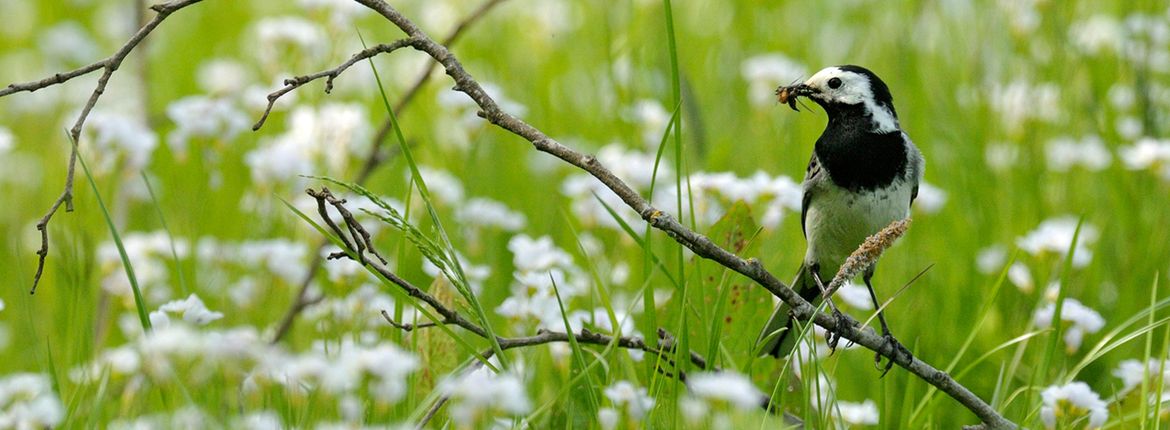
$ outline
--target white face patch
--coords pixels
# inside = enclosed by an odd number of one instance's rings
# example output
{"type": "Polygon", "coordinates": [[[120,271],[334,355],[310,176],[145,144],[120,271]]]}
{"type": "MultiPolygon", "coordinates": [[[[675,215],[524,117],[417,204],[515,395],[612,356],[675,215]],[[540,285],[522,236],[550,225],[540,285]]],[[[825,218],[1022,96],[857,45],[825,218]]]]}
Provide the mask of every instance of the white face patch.
{"type": "Polygon", "coordinates": [[[868,112],[872,115],[875,131],[884,133],[899,130],[899,125],[895,115],[884,106],[880,106],[876,103],[868,77],[836,67],[829,67],[819,71],[803,83],[820,93],[812,96],[826,101],[852,105],[863,104],[868,112]],[[835,78],[839,79],[841,83],[837,88],[832,88],[828,83],[835,78]]]}

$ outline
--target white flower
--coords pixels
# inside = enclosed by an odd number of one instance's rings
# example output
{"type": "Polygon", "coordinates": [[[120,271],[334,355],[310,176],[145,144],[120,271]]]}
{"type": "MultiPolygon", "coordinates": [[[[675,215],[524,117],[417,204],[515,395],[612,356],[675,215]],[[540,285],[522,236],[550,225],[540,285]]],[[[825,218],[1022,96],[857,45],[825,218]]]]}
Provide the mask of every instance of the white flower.
{"type": "Polygon", "coordinates": [[[8,129],[4,127],[0,126],[0,155],[4,154],[10,151],[15,145],[15,138],[12,132],[8,129]]]}
{"type": "Polygon", "coordinates": [[[513,263],[517,271],[545,272],[554,268],[561,268],[568,267],[573,265],[572,257],[554,244],[551,237],[543,236],[538,239],[532,239],[529,235],[521,234],[509,239],[508,248],[513,254],[513,263]]]}
{"type": "Polygon", "coordinates": [[[192,138],[202,138],[229,141],[233,139],[250,125],[247,114],[240,110],[231,102],[225,99],[202,96],[190,96],[174,101],[168,105],[166,110],[168,118],[177,126],[167,137],[167,145],[181,156],[186,154],[188,140],[192,138]]]}
{"type": "Polygon", "coordinates": [[[1137,97],[1134,88],[1131,86],[1119,83],[1115,83],[1108,91],[1107,96],[1113,107],[1119,110],[1127,110],[1133,107],[1136,103],[1137,97]]]}
{"type": "Polygon", "coordinates": [[[494,200],[486,198],[477,197],[469,200],[456,210],[456,217],[464,226],[477,226],[498,228],[505,231],[514,232],[522,230],[525,226],[527,221],[524,214],[510,209],[504,204],[494,200]]]}
{"type": "Polygon", "coordinates": [[[210,311],[196,294],[192,293],[184,300],[172,301],[163,305],[159,309],[160,312],[174,313],[177,314],[181,313],[184,321],[198,325],[206,325],[215,320],[222,318],[223,314],[219,312],[210,311]]]}
{"type": "MultiPolygon", "coordinates": [[[[1099,313],[1085,306],[1075,299],[1065,298],[1061,311],[1061,320],[1070,324],[1064,330],[1064,339],[1069,352],[1074,352],[1078,350],[1086,333],[1095,333],[1104,327],[1105,321],[1099,313]]],[[[1033,318],[1034,324],[1040,328],[1047,328],[1052,326],[1052,322],[1055,312],[1056,303],[1050,303],[1036,311],[1033,318]]]]}
{"type": "Polygon", "coordinates": [[[41,374],[23,373],[14,373],[0,379],[0,427],[21,429],[50,428],[58,426],[63,420],[65,413],[64,407],[57,395],[53,392],[49,377],[41,374]]]}
{"type": "Polygon", "coordinates": [[[1112,17],[1104,15],[1094,15],[1087,20],[1069,25],[1069,36],[1076,47],[1090,54],[1097,54],[1103,51],[1120,52],[1123,45],[1126,41],[1125,31],[1120,23],[1112,17]]]}
{"type": "Polygon", "coordinates": [[[636,419],[640,419],[652,408],[655,403],[655,399],[649,396],[646,387],[638,387],[628,381],[622,380],[616,382],[605,389],[604,394],[615,406],[620,407],[625,406],[631,417],[636,419]]]}
{"type": "Polygon", "coordinates": [[[758,107],[764,107],[776,104],[774,90],[781,85],[787,85],[802,77],[806,72],[806,66],[779,53],[771,53],[755,56],[744,60],[741,64],[741,74],[745,80],[749,82],[749,92],[748,97],[752,105],[758,107]]]}
{"type": "Polygon", "coordinates": [[[880,416],[879,411],[873,400],[866,399],[863,403],[857,403],[842,401],[837,402],[835,410],[839,415],[840,420],[846,424],[855,425],[878,425],[880,416]]]}
{"type": "Polygon", "coordinates": [[[326,43],[330,40],[319,26],[309,21],[296,17],[272,17],[262,19],[255,24],[253,30],[258,40],[257,49],[263,64],[277,64],[283,54],[291,47],[310,58],[315,58],[325,52],[326,43]]]}
{"type": "Polygon", "coordinates": [[[732,371],[724,371],[722,372],[701,372],[691,375],[688,379],[687,384],[690,389],[691,394],[697,397],[712,400],[725,401],[743,410],[759,409],[764,398],[763,393],[758,390],[746,376],[732,371]]]}
{"type": "Polygon", "coordinates": [[[919,209],[925,213],[930,214],[937,213],[945,206],[948,196],[945,191],[931,184],[924,182],[920,184],[918,195],[915,201],[915,208],[919,209]]]}
{"type": "Polygon", "coordinates": [[[287,131],[276,137],[262,140],[260,145],[244,157],[251,170],[254,181],[261,183],[281,182],[294,178],[298,175],[340,172],[348,165],[352,157],[366,155],[372,128],[367,120],[365,107],[359,104],[327,103],[319,107],[297,106],[286,119],[287,131]]]}
{"type": "Polygon", "coordinates": [[[980,273],[987,274],[993,274],[1002,269],[1002,265],[1005,263],[1007,255],[1006,250],[1002,245],[994,245],[980,251],[976,257],[976,265],[980,273]]]}
{"type": "Polygon", "coordinates": [[[1043,405],[1040,413],[1042,421],[1049,428],[1057,428],[1058,422],[1067,424],[1080,417],[1088,416],[1088,428],[1100,428],[1108,418],[1107,404],[1084,382],[1076,381],[1062,386],[1050,386],[1042,392],[1043,405]]]}
{"type": "Polygon", "coordinates": [[[1108,167],[1112,160],[1112,156],[1101,138],[1095,135],[1090,135],[1078,140],[1066,136],[1049,141],[1046,147],[1048,165],[1051,170],[1061,172],[1067,171],[1074,166],[1080,165],[1091,171],[1098,171],[1108,167]]]}
{"type": "MultiPolygon", "coordinates": [[[[1043,221],[1037,228],[1026,235],[1017,239],[1017,245],[1023,250],[1033,255],[1041,255],[1050,253],[1062,256],[1068,252],[1078,225],[1077,218],[1070,216],[1062,216],[1043,221]]],[[[1074,254],[1072,263],[1074,267],[1086,267],[1092,259],[1092,253],[1087,247],[1098,238],[1098,230],[1090,224],[1083,223],[1077,242],[1074,248],[1074,254]]]]}
{"type": "Polygon", "coordinates": [[[1130,140],[1137,140],[1144,134],[1144,126],[1142,122],[1139,118],[1131,116],[1125,116],[1117,119],[1114,125],[1117,132],[1122,138],[1130,140]]]}
{"type": "Polygon", "coordinates": [[[1118,392],[1120,396],[1136,388],[1144,382],[1155,384],[1161,381],[1162,387],[1152,387],[1152,395],[1156,395],[1170,388],[1170,364],[1164,359],[1150,359],[1145,363],[1132,359],[1122,361],[1111,374],[1123,380],[1123,386],[1118,392]]]}
{"type": "Polygon", "coordinates": [[[1141,138],[1135,144],[1120,148],[1119,154],[1125,166],[1131,170],[1150,170],[1160,174],[1165,179],[1170,180],[1170,139],[1141,138]]]}
{"type": "Polygon", "coordinates": [[[94,111],[89,117],[86,128],[92,139],[83,139],[79,143],[86,146],[93,145],[85,156],[90,157],[90,167],[96,172],[102,173],[111,172],[119,158],[123,160],[122,170],[130,172],[138,172],[148,165],[158,144],[158,136],[141,119],[131,115],[101,111],[94,111]]]}
{"type": "MultiPolygon", "coordinates": [[[[471,263],[461,254],[456,251],[456,258],[462,271],[464,278],[474,294],[479,294],[482,290],[483,282],[491,275],[491,266],[487,265],[476,265],[471,263]]],[[[455,267],[449,267],[444,270],[442,270],[429,259],[423,259],[422,264],[423,271],[433,278],[437,278],[441,275],[448,279],[456,276],[455,267]]]]}
{"type": "Polygon", "coordinates": [[[656,150],[658,146],[662,143],[662,139],[671,118],[671,112],[667,111],[658,101],[649,99],[643,99],[636,102],[634,106],[630,109],[627,115],[630,119],[641,127],[644,148],[656,150]]]}
{"type": "Polygon", "coordinates": [[[3,311],[5,308],[5,303],[1,298],[0,300],[0,311],[3,311]]]}
{"type": "Polygon", "coordinates": [[[63,21],[45,30],[38,43],[39,50],[51,61],[57,63],[63,63],[68,66],[80,66],[91,62],[99,58],[101,51],[93,36],[81,25],[74,21],[63,21]]]}
{"type": "Polygon", "coordinates": [[[1035,84],[1021,79],[1012,82],[1006,85],[998,84],[992,85],[989,92],[989,100],[992,108],[1000,114],[1002,122],[1007,125],[1008,129],[1018,131],[1027,120],[1034,119],[1051,123],[1061,119],[1062,111],[1060,87],[1054,83],[1035,84]]]}
{"type": "MultiPolygon", "coordinates": [[[[464,189],[460,180],[449,172],[441,169],[424,166],[418,166],[419,173],[432,197],[438,201],[446,204],[455,205],[461,203],[464,197],[464,189]]],[[[407,179],[411,177],[412,173],[407,171],[407,179]]]]}
{"type": "Polygon", "coordinates": [[[607,407],[603,407],[598,410],[598,422],[601,428],[607,430],[614,429],[617,425],[620,418],[618,411],[613,408],[607,407]]]}
{"type": "MultiPolygon", "coordinates": [[[[123,235],[122,241],[129,260],[133,263],[137,280],[143,294],[148,302],[156,303],[171,299],[170,270],[167,263],[173,259],[171,251],[171,239],[164,230],[150,232],[130,232],[123,235]]],[[[126,274],[116,245],[111,240],[98,245],[97,256],[100,271],[103,275],[101,282],[102,289],[120,298],[127,304],[133,304],[132,289],[126,274]]],[[[187,240],[175,239],[174,248],[180,259],[187,255],[187,240]]]]}
{"type": "Polygon", "coordinates": [[[986,145],[984,157],[986,164],[992,169],[998,171],[1004,171],[1016,165],[1019,159],[1019,148],[1013,144],[1002,142],[993,142],[986,145]]]}
{"type": "Polygon", "coordinates": [[[231,59],[219,58],[202,62],[196,72],[198,85],[202,91],[212,94],[219,94],[228,95],[241,92],[251,80],[247,68],[239,62],[231,59]]]}
{"type": "Polygon", "coordinates": [[[330,25],[335,28],[346,29],[352,28],[352,24],[353,20],[360,16],[370,13],[370,9],[362,6],[355,2],[344,0],[299,0],[298,4],[308,10],[320,10],[329,12],[330,16],[330,25]]]}
{"type": "Polygon", "coordinates": [[[531,404],[522,381],[518,376],[510,373],[496,374],[482,367],[474,371],[458,377],[445,379],[439,383],[438,390],[451,398],[452,404],[450,408],[451,417],[455,422],[465,425],[473,424],[490,411],[497,410],[513,416],[527,413],[531,408],[531,404]]]}
{"type": "Polygon", "coordinates": [[[263,410],[265,411],[249,412],[237,421],[238,428],[250,430],[279,430],[285,428],[279,414],[270,410],[263,410]]]}
{"type": "Polygon", "coordinates": [[[1034,288],[1035,284],[1029,268],[1021,262],[1014,262],[1008,269],[1007,277],[1010,282],[1023,292],[1031,292],[1034,288]]]}

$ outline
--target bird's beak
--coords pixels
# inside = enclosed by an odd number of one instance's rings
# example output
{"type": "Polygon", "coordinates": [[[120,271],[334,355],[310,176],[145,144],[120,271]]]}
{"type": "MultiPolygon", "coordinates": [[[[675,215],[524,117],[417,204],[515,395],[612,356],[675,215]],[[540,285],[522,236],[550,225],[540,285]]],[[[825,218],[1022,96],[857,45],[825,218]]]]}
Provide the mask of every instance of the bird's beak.
{"type": "Polygon", "coordinates": [[[795,111],[799,111],[796,105],[797,98],[803,96],[808,97],[816,91],[813,88],[803,83],[793,85],[777,87],[776,93],[778,102],[782,104],[788,104],[790,108],[795,111]]]}

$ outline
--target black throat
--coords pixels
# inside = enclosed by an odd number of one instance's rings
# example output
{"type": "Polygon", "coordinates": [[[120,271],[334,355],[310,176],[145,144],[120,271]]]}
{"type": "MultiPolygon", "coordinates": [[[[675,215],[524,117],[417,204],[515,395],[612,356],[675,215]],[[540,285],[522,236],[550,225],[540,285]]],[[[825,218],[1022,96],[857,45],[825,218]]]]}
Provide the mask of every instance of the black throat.
{"type": "Polygon", "coordinates": [[[908,164],[907,145],[900,130],[882,133],[876,132],[870,115],[861,104],[824,106],[830,118],[827,127],[815,144],[815,152],[821,164],[836,185],[855,192],[870,191],[888,186],[904,174],[908,164]]]}

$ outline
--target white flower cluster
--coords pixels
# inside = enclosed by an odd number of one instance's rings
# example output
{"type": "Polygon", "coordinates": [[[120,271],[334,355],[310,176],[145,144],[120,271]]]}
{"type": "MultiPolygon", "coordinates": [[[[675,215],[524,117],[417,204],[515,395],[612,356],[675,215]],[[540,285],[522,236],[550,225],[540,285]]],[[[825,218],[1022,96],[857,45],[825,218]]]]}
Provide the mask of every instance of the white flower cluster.
{"type": "Polygon", "coordinates": [[[509,232],[517,232],[523,230],[527,223],[527,218],[523,213],[513,210],[502,203],[488,198],[476,197],[468,200],[456,210],[456,220],[465,227],[494,228],[509,232]]]}
{"type": "Polygon", "coordinates": [[[724,371],[722,372],[698,372],[688,376],[687,384],[690,394],[696,397],[710,401],[718,401],[725,402],[741,410],[759,409],[766,397],[746,376],[732,371],[724,371]]]}
{"type": "MultiPolygon", "coordinates": [[[[1061,310],[1060,320],[1068,324],[1064,329],[1064,339],[1068,353],[1073,353],[1079,349],[1086,334],[1096,333],[1104,327],[1105,321],[1099,313],[1075,299],[1065,298],[1061,310]]],[[[1036,311],[1033,317],[1034,324],[1040,328],[1052,327],[1056,304],[1050,303],[1036,311]]]]}
{"type": "Polygon", "coordinates": [[[1161,393],[1163,400],[1170,394],[1170,363],[1165,359],[1150,359],[1144,363],[1136,359],[1123,360],[1111,374],[1123,380],[1123,387],[1118,391],[1119,395],[1123,395],[1139,387],[1144,381],[1152,384],[1152,396],[1161,393]]]}
{"type": "MultiPolygon", "coordinates": [[[[367,283],[359,286],[343,297],[326,297],[320,302],[306,309],[303,315],[304,320],[317,322],[318,330],[325,331],[338,326],[349,327],[354,327],[361,330],[376,330],[386,327],[386,323],[381,316],[381,311],[386,310],[393,315],[395,307],[395,301],[389,294],[384,293],[381,286],[371,283],[367,283]]],[[[409,323],[422,322],[417,320],[419,316],[414,308],[408,306],[404,308],[403,322],[409,323]]],[[[335,263],[330,261],[327,266],[335,263]]]]}
{"type": "Polygon", "coordinates": [[[1106,147],[1103,140],[1095,135],[1088,135],[1078,140],[1067,136],[1052,139],[1047,143],[1046,151],[1049,170],[1064,172],[1074,167],[1080,166],[1090,171],[1099,171],[1108,167],[1112,161],[1112,155],[1106,147]]]}
{"type": "Polygon", "coordinates": [[[1110,15],[1096,14],[1069,26],[1069,37],[1076,48],[1089,55],[1114,54],[1128,61],[1142,65],[1152,71],[1159,73],[1170,72],[1170,17],[1143,13],[1133,13],[1120,20],[1110,15]]]}
{"type": "Polygon", "coordinates": [[[272,353],[259,357],[259,364],[245,383],[245,390],[259,387],[267,383],[279,384],[288,390],[308,392],[309,388],[319,388],[325,392],[339,397],[366,388],[375,401],[390,405],[402,399],[408,389],[406,377],[420,368],[420,362],[417,357],[388,342],[361,344],[345,339],[340,344],[317,341],[312,349],[299,354],[272,353]]]}
{"type": "Polygon", "coordinates": [[[1041,419],[1047,428],[1066,428],[1058,424],[1062,423],[1067,424],[1078,418],[1088,417],[1087,428],[1095,429],[1103,426],[1108,418],[1107,404],[1084,382],[1076,381],[1060,386],[1050,386],[1041,392],[1043,402],[1040,413],[1041,419]]]}
{"type": "Polygon", "coordinates": [[[353,156],[366,156],[372,133],[365,107],[359,104],[347,103],[326,103],[319,107],[299,106],[293,109],[286,122],[287,130],[274,138],[264,138],[257,147],[245,155],[245,161],[251,170],[253,181],[260,185],[273,185],[297,179],[299,175],[341,174],[351,163],[353,156]]]}
{"type": "Polygon", "coordinates": [[[257,53],[262,64],[269,68],[278,69],[283,60],[282,55],[291,52],[313,61],[320,59],[327,51],[327,44],[330,39],[319,25],[299,17],[284,16],[259,19],[253,26],[251,30],[255,36],[257,45],[257,53]]]}
{"type": "Polygon", "coordinates": [[[496,374],[484,367],[462,375],[448,378],[440,382],[437,390],[451,398],[450,415],[453,421],[465,425],[469,425],[479,422],[497,411],[513,416],[528,413],[532,406],[521,377],[513,373],[496,374]]]}
{"type": "MultiPolygon", "coordinates": [[[[166,108],[167,117],[177,126],[167,136],[167,144],[176,155],[181,158],[186,156],[188,143],[192,138],[201,138],[229,142],[250,126],[247,114],[243,111],[229,98],[198,95],[181,98],[172,102],[166,108]]],[[[209,77],[202,78],[213,82],[230,82],[237,77],[219,75],[233,72],[228,70],[212,69],[205,74],[217,73],[215,80],[209,77]]],[[[226,91],[233,88],[219,83],[216,87],[226,91]]],[[[218,62],[216,67],[222,68],[230,66],[218,62]]]]}
{"type": "Polygon", "coordinates": [[[8,429],[12,428],[19,429],[51,428],[60,425],[65,415],[65,409],[58,396],[53,390],[48,376],[42,374],[16,373],[5,376],[0,381],[0,428],[8,429]]]}
{"type": "Polygon", "coordinates": [[[1072,263],[1074,267],[1085,267],[1091,262],[1093,254],[1088,247],[1100,236],[1096,227],[1087,223],[1082,224],[1077,243],[1073,247],[1073,240],[1079,222],[1077,218],[1070,216],[1062,216],[1043,221],[1036,229],[1017,239],[1017,245],[1026,252],[1035,256],[1052,255],[1064,256],[1072,247],[1074,252],[1072,263]]]}
{"type": "MultiPolygon", "coordinates": [[[[129,232],[122,235],[123,246],[129,259],[133,265],[136,277],[143,294],[149,303],[156,303],[169,300],[172,295],[169,264],[173,259],[171,240],[165,231],[160,230],[152,232],[129,232]]],[[[123,266],[118,249],[111,240],[99,245],[97,249],[97,259],[99,271],[102,275],[101,284],[103,290],[119,298],[128,306],[132,306],[133,302],[132,288],[123,266]]],[[[187,240],[175,239],[174,250],[180,259],[187,256],[189,247],[187,240]]]]}
{"type": "Polygon", "coordinates": [[[198,296],[193,292],[187,299],[172,301],[163,305],[156,311],[150,313],[149,318],[153,327],[167,327],[172,323],[169,314],[180,315],[183,322],[196,325],[206,325],[223,317],[222,313],[209,310],[198,296]]]}
{"type": "Polygon", "coordinates": [[[81,147],[93,174],[100,176],[117,171],[126,174],[136,174],[148,165],[158,144],[158,136],[140,117],[130,114],[106,110],[98,110],[91,113],[86,123],[85,133],[78,143],[81,147]]]}
{"type": "Polygon", "coordinates": [[[1060,87],[1055,83],[1049,82],[1036,84],[1023,79],[1018,79],[1006,84],[992,84],[989,90],[989,102],[992,109],[1000,114],[1001,121],[1011,132],[1019,132],[1028,120],[1035,120],[1047,123],[1055,123],[1063,118],[1060,87]]]}
{"type": "MultiPolygon", "coordinates": [[[[639,387],[628,381],[621,380],[615,382],[603,390],[605,395],[611,401],[615,408],[624,410],[630,417],[636,420],[640,420],[646,413],[652,409],[656,400],[648,395],[648,390],[644,387],[639,387]]],[[[616,409],[604,408],[599,413],[599,415],[605,415],[607,409],[616,413],[616,409]]]]}
{"type": "Polygon", "coordinates": [[[571,256],[554,244],[551,237],[545,236],[535,239],[522,234],[513,237],[509,242],[508,247],[513,254],[513,263],[515,267],[511,289],[512,294],[496,308],[496,312],[509,318],[526,319],[533,319],[538,322],[538,327],[563,332],[564,326],[560,305],[557,300],[558,292],[561,300],[567,303],[573,298],[588,292],[589,280],[584,271],[574,264],[571,256]]]}
{"type": "Polygon", "coordinates": [[[290,393],[304,395],[310,392],[319,392],[341,397],[365,390],[378,402],[393,404],[402,398],[407,390],[406,377],[420,368],[418,358],[391,343],[366,342],[361,344],[348,340],[326,345],[319,341],[309,350],[299,353],[291,353],[262,339],[253,327],[244,327],[221,330],[201,330],[191,325],[171,323],[159,326],[128,344],[105,350],[92,363],[71,370],[70,376],[77,383],[91,383],[110,377],[129,381],[123,385],[125,391],[141,389],[146,376],[157,383],[176,377],[180,368],[184,378],[197,380],[211,377],[242,380],[244,392],[251,392],[275,385],[290,393]]]}
{"type": "Polygon", "coordinates": [[[1170,139],[1141,138],[1131,145],[1123,147],[1118,152],[1124,165],[1131,170],[1149,170],[1159,175],[1162,179],[1170,181],[1170,139]]]}

